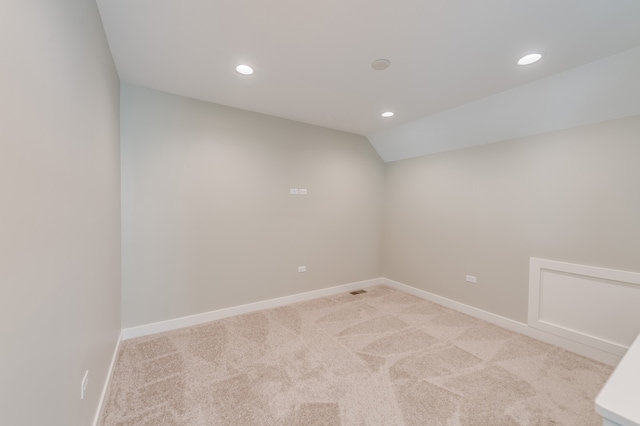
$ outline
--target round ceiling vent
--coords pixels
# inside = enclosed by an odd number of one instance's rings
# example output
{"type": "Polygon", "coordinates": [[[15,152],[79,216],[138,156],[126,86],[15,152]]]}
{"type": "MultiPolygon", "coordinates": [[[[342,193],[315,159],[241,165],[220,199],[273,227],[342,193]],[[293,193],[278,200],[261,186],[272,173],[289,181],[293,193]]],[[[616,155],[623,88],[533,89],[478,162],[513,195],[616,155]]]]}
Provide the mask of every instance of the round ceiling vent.
{"type": "Polygon", "coordinates": [[[390,65],[390,61],[385,59],[379,59],[372,62],[371,67],[375,70],[383,70],[389,67],[390,65]]]}

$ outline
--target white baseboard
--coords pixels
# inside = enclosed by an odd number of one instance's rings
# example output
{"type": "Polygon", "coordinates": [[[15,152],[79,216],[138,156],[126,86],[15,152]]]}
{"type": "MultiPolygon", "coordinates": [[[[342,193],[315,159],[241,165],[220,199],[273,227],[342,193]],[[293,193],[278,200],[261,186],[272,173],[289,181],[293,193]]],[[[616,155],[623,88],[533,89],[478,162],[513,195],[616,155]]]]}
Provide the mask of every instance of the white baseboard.
{"type": "Polygon", "coordinates": [[[122,339],[124,340],[192,326],[247,313],[278,307],[290,304],[324,297],[332,295],[381,284],[384,282],[382,278],[374,279],[347,284],[278,298],[203,313],[144,325],[128,328],[122,330],[122,339]]]}
{"type": "Polygon", "coordinates": [[[106,377],[95,416],[93,423],[93,426],[98,426],[101,417],[103,412],[106,401],[106,397],[110,384],[118,354],[121,342],[123,339],[123,335],[122,330],[119,336],[117,342],[112,358],[106,377]]]}
{"type": "Polygon", "coordinates": [[[430,293],[398,282],[383,278],[381,283],[387,286],[402,291],[483,320],[499,326],[557,346],[567,350],[603,363],[614,366],[619,363],[621,356],[596,348],[559,336],[531,327],[526,324],[503,317],[465,304],[430,293]]]}
{"type": "Polygon", "coordinates": [[[505,328],[551,344],[606,364],[614,366],[620,361],[621,356],[531,327],[526,324],[440,296],[385,278],[378,278],[282,297],[218,310],[149,324],[123,329],[120,340],[126,340],[192,326],[234,316],[328,296],[381,284],[416,296],[505,328]]]}

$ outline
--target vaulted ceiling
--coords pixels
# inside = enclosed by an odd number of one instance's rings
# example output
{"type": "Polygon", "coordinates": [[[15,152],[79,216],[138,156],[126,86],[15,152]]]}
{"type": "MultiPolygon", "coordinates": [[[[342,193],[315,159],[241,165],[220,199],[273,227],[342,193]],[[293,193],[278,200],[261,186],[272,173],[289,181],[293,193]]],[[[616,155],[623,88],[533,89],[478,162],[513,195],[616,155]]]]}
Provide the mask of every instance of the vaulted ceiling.
{"type": "MultiPolygon", "coordinates": [[[[463,113],[469,105],[509,93],[640,46],[640,0],[319,0],[97,0],[112,53],[121,81],[202,100],[368,136],[380,153],[383,145],[393,152],[417,125],[462,108],[463,113]],[[533,52],[543,52],[543,60],[528,66],[515,65],[520,56],[533,52]],[[237,64],[248,64],[256,71],[249,77],[234,71],[237,64]],[[387,59],[391,64],[386,70],[374,70],[371,65],[376,59],[387,59]],[[379,116],[383,111],[394,111],[392,119],[379,116]]],[[[415,150],[411,153],[391,152],[385,160],[403,158],[429,150],[415,150]]],[[[640,55],[634,55],[631,64],[640,64],[640,55]]],[[[404,145],[421,143],[407,140],[404,145]]],[[[487,109],[480,103],[478,112],[487,109]]],[[[508,103],[499,107],[508,110],[508,103]]]]}

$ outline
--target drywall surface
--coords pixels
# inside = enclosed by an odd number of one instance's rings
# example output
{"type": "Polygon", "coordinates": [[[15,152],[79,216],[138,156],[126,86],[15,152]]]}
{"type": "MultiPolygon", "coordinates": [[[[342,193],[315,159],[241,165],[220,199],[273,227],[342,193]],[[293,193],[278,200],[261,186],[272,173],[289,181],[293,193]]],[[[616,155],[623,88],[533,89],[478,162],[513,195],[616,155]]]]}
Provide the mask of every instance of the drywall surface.
{"type": "Polygon", "coordinates": [[[384,170],[382,160],[364,137],[226,107],[125,84],[121,89],[121,113],[123,257],[123,327],[130,327],[373,278],[380,277],[382,197],[384,170]],[[290,188],[307,189],[308,195],[290,195],[290,188]],[[306,266],[307,272],[298,272],[298,266],[306,266]]]}
{"type": "Polygon", "coordinates": [[[636,272],[640,271],[640,166],[640,115],[628,118],[513,140],[394,162],[386,163],[385,214],[383,236],[383,274],[387,278],[503,316],[526,323],[530,257],[636,272]],[[477,284],[466,282],[466,275],[477,276],[477,284]]]}
{"type": "Polygon", "coordinates": [[[64,0],[23,0],[0,2],[0,94],[0,279],[0,425],[90,425],[93,421],[120,330],[120,185],[119,156],[119,81],[103,31],[95,2],[64,0]],[[85,400],[80,400],[81,382],[87,369],[89,379],[85,400]]]}

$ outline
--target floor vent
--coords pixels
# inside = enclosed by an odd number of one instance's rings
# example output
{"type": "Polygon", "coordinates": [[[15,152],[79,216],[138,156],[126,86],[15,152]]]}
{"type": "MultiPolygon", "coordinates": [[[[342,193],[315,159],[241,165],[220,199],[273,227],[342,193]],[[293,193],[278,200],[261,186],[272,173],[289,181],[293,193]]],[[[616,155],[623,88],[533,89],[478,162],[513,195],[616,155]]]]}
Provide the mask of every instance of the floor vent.
{"type": "Polygon", "coordinates": [[[364,293],[368,293],[364,290],[358,290],[350,292],[351,295],[356,295],[364,293]]]}

